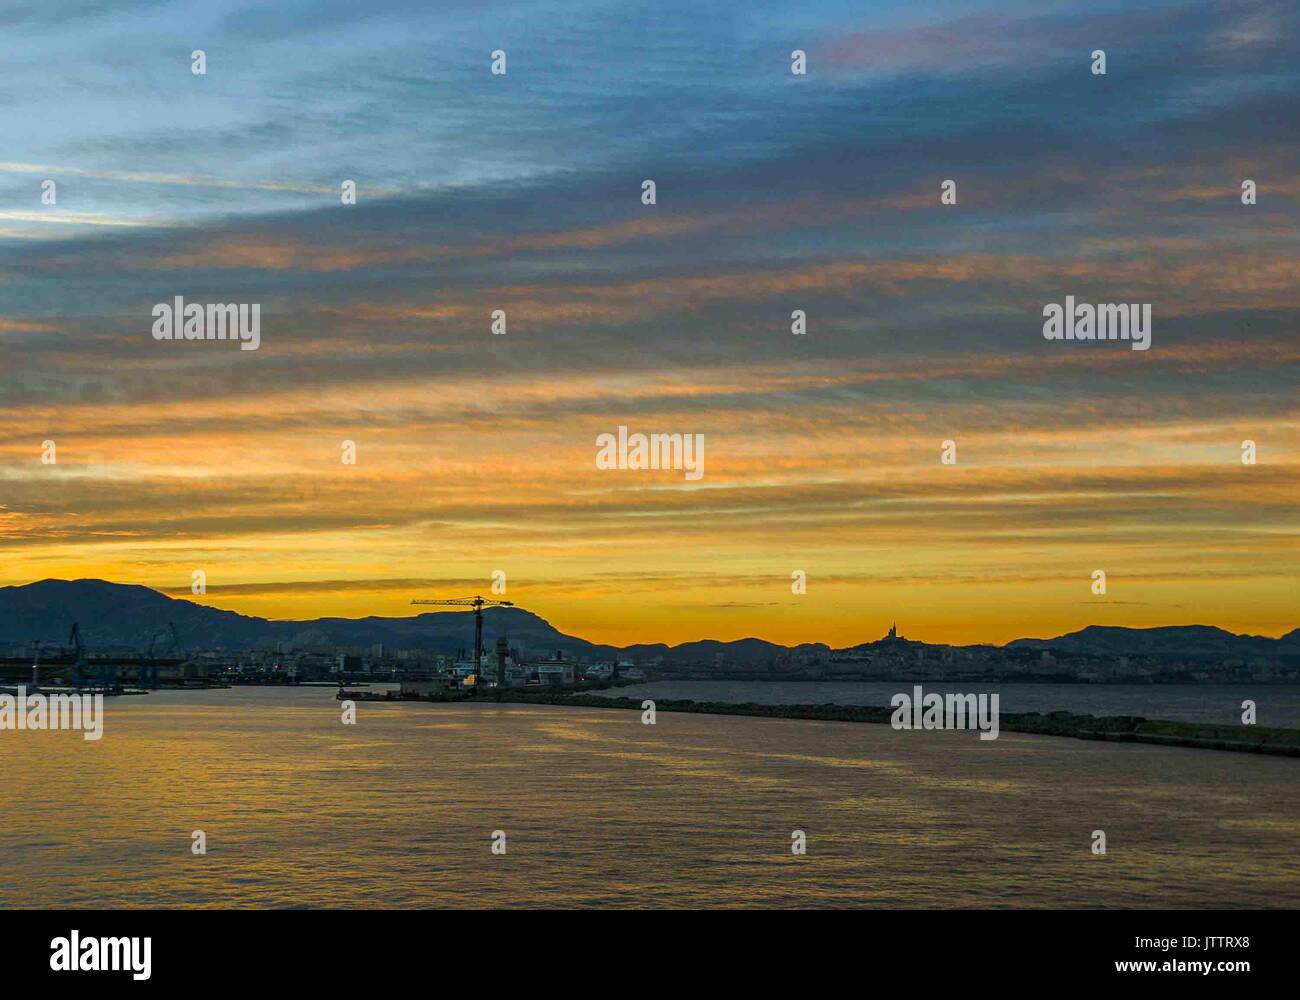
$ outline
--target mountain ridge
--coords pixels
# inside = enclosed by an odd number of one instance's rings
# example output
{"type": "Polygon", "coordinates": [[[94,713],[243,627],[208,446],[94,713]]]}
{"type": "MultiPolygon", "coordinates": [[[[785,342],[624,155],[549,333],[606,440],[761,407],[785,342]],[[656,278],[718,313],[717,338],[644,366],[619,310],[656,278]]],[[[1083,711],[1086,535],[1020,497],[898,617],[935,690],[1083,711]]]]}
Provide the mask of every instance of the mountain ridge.
{"type": "MultiPolygon", "coordinates": [[[[473,645],[473,613],[469,611],[426,612],[411,616],[326,617],[311,619],[268,619],[219,609],[166,595],[146,586],[86,578],[71,581],[49,578],[28,584],[0,587],[0,644],[26,644],[36,637],[45,642],[63,642],[75,620],[87,645],[144,646],[156,632],[173,622],[182,647],[251,648],[283,643],[370,647],[380,642],[391,648],[409,648],[450,655],[473,645]]],[[[1278,638],[1235,634],[1219,627],[1195,624],[1138,628],[1092,625],[1050,639],[1020,638],[992,648],[1050,650],[1097,656],[1146,655],[1204,659],[1300,654],[1300,627],[1278,638]]],[[[640,643],[619,647],[566,634],[536,614],[521,608],[490,607],[484,610],[485,643],[504,633],[533,652],[559,651],[569,656],[650,658],[660,656],[672,661],[709,662],[719,656],[738,662],[759,662],[793,652],[830,650],[824,643],[807,643],[789,646],[754,637],[732,640],[699,639],[677,644],[640,643]]]]}

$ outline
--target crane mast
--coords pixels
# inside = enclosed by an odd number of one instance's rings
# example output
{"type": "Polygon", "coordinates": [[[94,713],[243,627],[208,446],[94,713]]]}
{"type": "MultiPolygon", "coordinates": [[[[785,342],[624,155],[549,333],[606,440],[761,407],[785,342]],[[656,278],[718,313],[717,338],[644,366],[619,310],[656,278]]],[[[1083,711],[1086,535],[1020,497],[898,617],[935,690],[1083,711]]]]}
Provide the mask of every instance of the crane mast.
{"type": "Polygon", "coordinates": [[[69,636],[69,644],[73,646],[75,655],[74,664],[74,679],[77,686],[86,683],[86,675],[88,668],[85,647],[79,631],[79,623],[73,622],[69,636]]]}
{"type": "Polygon", "coordinates": [[[483,648],[482,639],[482,614],[484,606],[514,606],[512,601],[487,599],[479,596],[468,598],[444,599],[413,599],[411,605],[468,607],[472,607],[475,614],[475,647],[474,670],[477,684],[481,672],[483,648]]]}

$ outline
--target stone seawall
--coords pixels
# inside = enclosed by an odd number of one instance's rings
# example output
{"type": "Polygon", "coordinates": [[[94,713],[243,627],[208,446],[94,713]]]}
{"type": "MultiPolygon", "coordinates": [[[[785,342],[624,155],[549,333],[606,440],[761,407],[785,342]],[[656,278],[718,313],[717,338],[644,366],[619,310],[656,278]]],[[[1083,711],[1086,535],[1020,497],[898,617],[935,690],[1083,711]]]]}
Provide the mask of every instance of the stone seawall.
{"type": "MultiPolygon", "coordinates": [[[[1062,711],[1050,713],[999,713],[1000,731],[1067,737],[1300,757],[1300,730],[1153,720],[1131,716],[1091,716],[1062,711]]],[[[655,699],[656,711],[866,723],[888,724],[895,710],[883,707],[836,705],[780,705],[655,699]]],[[[564,691],[531,691],[523,688],[482,693],[475,701],[641,710],[643,700],[564,691]]]]}
{"type": "MultiPolygon", "coordinates": [[[[1095,716],[1059,711],[1050,713],[999,713],[999,731],[1075,738],[1300,757],[1300,730],[1155,720],[1132,716],[1095,716]]],[[[580,689],[522,688],[490,689],[475,693],[457,692],[416,698],[359,691],[341,691],[338,697],[362,701],[457,703],[531,704],[643,711],[643,700],[593,693],[611,687],[597,683],[580,689]]],[[[654,699],[656,711],[860,723],[889,724],[894,713],[893,708],[831,704],[805,705],[711,702],[676,699],[654,699]]]]}

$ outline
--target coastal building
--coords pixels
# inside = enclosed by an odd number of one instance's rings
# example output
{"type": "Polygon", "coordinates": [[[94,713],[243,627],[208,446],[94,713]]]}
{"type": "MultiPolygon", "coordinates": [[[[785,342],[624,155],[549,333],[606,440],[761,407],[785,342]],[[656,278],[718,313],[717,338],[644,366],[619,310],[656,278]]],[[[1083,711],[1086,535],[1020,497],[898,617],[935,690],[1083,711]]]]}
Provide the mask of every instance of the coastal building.
{"type": "Polygon", "coordinates": [[[506,636],[502,634],[497,641],[495,653],[496,666],[495,673],[495,682],[497,686],[505,686],[508,682],[510,659],[509,644],[506,636]]]}
{"type": "Polygon", "coordinates": [[[338,654],[336,660],[335,673],[358,673],[364,671],[364,666],[362,658],[358,656],[349,654],[338,654]]]}
{"type": "Polygon", "coordinates": [[[534,666],[540,685],[572,685],[575,681],[575,663],[559,659],[539,661],[534,666]]]}
{"type": "Polygon", "coordinates": [[[891,626],[887,634],[875,643],[875,645],[894,645],[905,644],[909,641],[897,633],[896,621],[891,626]]]}

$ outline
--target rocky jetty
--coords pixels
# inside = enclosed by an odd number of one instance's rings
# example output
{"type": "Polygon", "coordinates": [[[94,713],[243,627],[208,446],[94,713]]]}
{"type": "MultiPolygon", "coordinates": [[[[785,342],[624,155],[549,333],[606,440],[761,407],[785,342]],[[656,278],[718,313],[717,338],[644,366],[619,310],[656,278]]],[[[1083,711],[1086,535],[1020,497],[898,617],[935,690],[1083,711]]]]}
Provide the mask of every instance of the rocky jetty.
{"type": "MultiPolygon", "coordinates": [[[[1155,720],[1132,716],[1096,716],[1059,711],[1050,713],[1000,713],[1000,731],[1076,738],[1247,752],[1300,757],[1300,730],[1155,720]]],[[[866,723],[889,724],[895,710],[885,707],[838,705],[784,705],[655,699],[656,711],[866,723]]],[[[568,691],[511,688],[483,693],[474,700],[490,702],[642,710],[642,700],[568,691]]]]}

